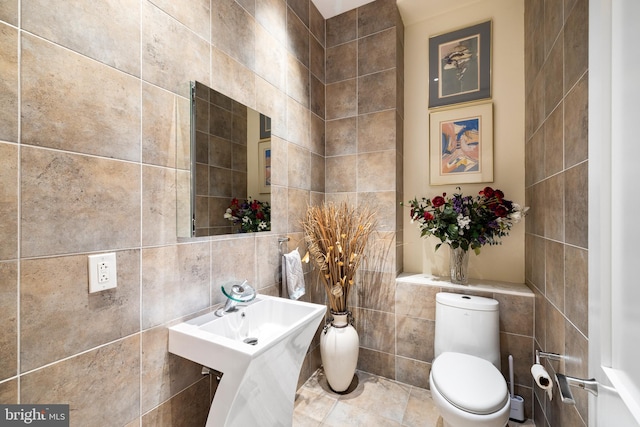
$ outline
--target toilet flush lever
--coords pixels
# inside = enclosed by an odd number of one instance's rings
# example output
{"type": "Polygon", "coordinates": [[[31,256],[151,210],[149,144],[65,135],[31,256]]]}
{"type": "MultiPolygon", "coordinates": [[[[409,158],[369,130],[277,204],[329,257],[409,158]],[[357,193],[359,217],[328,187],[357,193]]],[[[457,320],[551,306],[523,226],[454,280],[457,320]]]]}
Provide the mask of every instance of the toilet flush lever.
{"type": "Polygon", "coordinates": [[[577,387],[586,390],[596,396],[598,396],[598,383],[594,378],[588,379],[582,379],[564,375],[562,374],[555,374],[555,379],[559,389],[562,402],[569,404],[576,404],[570,387],[577,387]]]}

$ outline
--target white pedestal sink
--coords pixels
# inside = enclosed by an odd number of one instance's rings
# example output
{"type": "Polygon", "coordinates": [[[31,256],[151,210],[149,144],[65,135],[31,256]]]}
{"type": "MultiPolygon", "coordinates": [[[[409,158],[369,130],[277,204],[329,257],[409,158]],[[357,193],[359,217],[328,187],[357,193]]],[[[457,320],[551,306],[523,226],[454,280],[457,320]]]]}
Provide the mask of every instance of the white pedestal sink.
{"type": "Polygon", "coordinates": [[[220,318],[213,312],[169,328],[169,352],[188,359],[223,373],[212,403],[206,427],[290,426],[292,422],[294,400],[299,373],[307,350],[326,310],[326,306],[258,294],[255,300],[220,318]]]}

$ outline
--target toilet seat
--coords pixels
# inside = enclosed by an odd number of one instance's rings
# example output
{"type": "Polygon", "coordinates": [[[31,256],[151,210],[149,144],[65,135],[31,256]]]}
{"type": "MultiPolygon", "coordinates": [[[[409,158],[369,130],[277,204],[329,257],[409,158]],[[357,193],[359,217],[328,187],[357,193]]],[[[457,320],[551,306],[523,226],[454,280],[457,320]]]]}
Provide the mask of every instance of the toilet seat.
{"type": "Polygon", "coordinates": [[[481,358],[461,353],[444,352],[433,361],[431,372],[431,377],[435,386],[443,397],[451,404],[459,409],[473,414],[484,415],[496,412],[503,408],[509,399],[509,395],[505,379],[493,364],[481,358]]]}

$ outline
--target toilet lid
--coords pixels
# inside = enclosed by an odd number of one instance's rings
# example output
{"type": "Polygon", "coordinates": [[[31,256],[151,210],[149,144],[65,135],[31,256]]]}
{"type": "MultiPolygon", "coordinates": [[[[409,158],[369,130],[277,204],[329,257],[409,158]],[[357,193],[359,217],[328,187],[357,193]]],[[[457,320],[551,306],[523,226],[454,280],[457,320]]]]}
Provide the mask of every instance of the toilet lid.
{"type": "Polygon", "coordinates": [[[431,377],[440,394],[450,403],[461,410],[481,415],[493,413],[504,407],[509,398],[505,379],[494,365],[488,361],[478,357],[460,353],[446,352],[436,358],[432,364],[431,377]]]}

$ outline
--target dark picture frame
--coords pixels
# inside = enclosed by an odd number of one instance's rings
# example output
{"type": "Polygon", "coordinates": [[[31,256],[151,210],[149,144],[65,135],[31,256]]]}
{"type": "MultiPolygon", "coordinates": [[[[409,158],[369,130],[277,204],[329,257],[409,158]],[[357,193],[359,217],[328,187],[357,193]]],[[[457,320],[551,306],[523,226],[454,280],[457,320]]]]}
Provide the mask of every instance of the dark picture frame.
{"type": "Polygon", "coordinates": [[[473,101],[491,98],[491,49],[492,21],[490,20],[475,25],[429,38],[429,108],[434,108],[473,101]]]}

